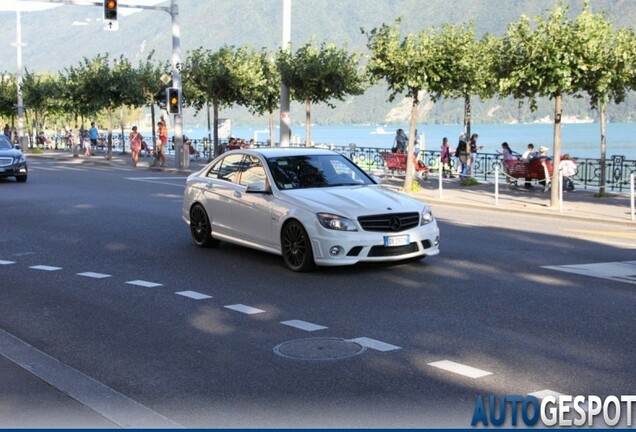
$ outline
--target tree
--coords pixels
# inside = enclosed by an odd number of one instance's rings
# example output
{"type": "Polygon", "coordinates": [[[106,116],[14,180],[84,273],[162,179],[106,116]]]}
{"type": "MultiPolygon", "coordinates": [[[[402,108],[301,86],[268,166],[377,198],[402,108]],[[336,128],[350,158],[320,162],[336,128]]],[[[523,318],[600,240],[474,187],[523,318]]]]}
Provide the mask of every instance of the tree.
{"type": "Polygon", "coordinates": [[[198,112],[207,104],[212,104],[214,111],[214,155],[219,153],[219,136],[218,125],[220,108],[231,106],[236,103],[247,106],[250,97],[249,89],[258,84],[254,82],[255,75],[259,66],[249,47],[236,48],[228,46],[224,46],[215,52],[201,48],[194,50],[188,57],[182,69],[184,83],[184,97],[198,112]]]}
{"type": "Polygon", "coordinates": [[[464,100],[464,132],[468,137],[471,133],[471,97],[475,95],[485,98],[492,96],[496,90],[495,86],[496,80],[493,76],[491,67],[493,48],[497,42],[497,38],[487,35],[478,41],[475,36],[473,23],[460,26],[445,24],[438,28],[432,30],[430,35],[433,54],[430,59],[428,85],[431,98],[434,102],[442,97],[464,100]]]}
{"type": "Polygon", "coordinates": [[[577,78],[580,73],[581,58],[576,54],[579,42],[574,22],[567,18],[567,8],[558,4],[553,10],[549,11],[547,18],[539,17],[535,18],[537,25],[535,29],[531,29],[531,23],[529,17],[523,16],[516,22],[510,24],[502,42],[501,54],[493,65],[500,78],[500,92],[518,99],[529,98],[531,108],[536,108],[536,96],[545,96],[554,101],[553,162],[555,168],[552,176],[551,207],[555,209],[558,205],[559,192],[557,187],[558,181],[558,171],[561,149],[561,125],[563,95],[575,95],[580,90],[577,86],[577,78]]]}
{"type": "MultiPolygon", "coordinates": [[[[435,79],[435,76],[429,74],[432,52],[432,43],[427,33],[423,31],[416,36],[409,34],[401,41],[399,29],[400,20],[397,20],[394,26],[383,25],[368,32],[361,31],[367,35],[368,41],[367,45],[372,54],[366,69],[374,82],[381,79],[387,82],[389,93],[388,101],[392,102],[398,95],[403,94],[412,99],[410,121],[410,128],[407,154],[412,155],[414,151],[415,127],[418,114],[420,98],[419,93],[429,88],[429,79],[435,79]]],[[[403,190],[410,191],[412,187],[414,166],[414,158],[407,156],[407,168],[403,190]]]]}
{"type": "Polygon", "coordinates": [[[292,99],[305,103],[306,123],[306,132],[305,145],[311,145],[311,103],[325,103],[332,108],[336,107],[329,101],[335,99],[343,101],[346,95],[361,95],[365,89],[366,77],[358,71],[360,56],[356,54],[349,54],[344,48],[339,49],[333,44],[322,43],[320,48],[315,48],[311,41],[293,53],[288,50],[279,50],[277,63],[281,75],[281,79],[290,89],[292,99]]]}
{"type": "Polygon", "coordinates": [[[35,132],[43,128],[43,121],[48,115],[57,111],[59,95],[60,94],[59,81],[56,77],[47,75],[39,75],[26,71],[22,84],[25,105],[28,110],[33,112],[35,132]]]}
{"type": "Polygon", "coordinates": [[[576,55],[582,59],[579,86],[589,94],[592,107],[599,112],[601,134],[600,181],[599,192],[604,195],[606,182],[606,109],[608,102],[613,101],[618,104],[624,101],[628,90],[635,88],[636,68],[634,61],[636,57],[636,38],[632,29],[622,29],[617,32],[613,32],[613,27],[603,14],[593,14],[587,1],[584,9],[576,21],[576,28],[581,42],[578,46],[579,51],[576,55]]]}
{"type": "Polygon", "coordinates": [[[252,113],[260,115],[268,114],[268,120],[270,136],[270,145],[274,145],[275,140],[274,117],[274,111],[278,108],[280,101],[280,86],[281,78],[275,61],[267,51],[264,49],[259,52],[254,54],[257,61],[259,71],[256,72],[260,77],[252,83],[252,87],[249,91],[251,98],[247,102],[247,106],[252,113]]]}
{"type": "Polygon", "coordinates": [[[5,72],[0,74],[0,116],[13,119],[16,114],[17,92],[17,80],[15,76],[5,72]]]}

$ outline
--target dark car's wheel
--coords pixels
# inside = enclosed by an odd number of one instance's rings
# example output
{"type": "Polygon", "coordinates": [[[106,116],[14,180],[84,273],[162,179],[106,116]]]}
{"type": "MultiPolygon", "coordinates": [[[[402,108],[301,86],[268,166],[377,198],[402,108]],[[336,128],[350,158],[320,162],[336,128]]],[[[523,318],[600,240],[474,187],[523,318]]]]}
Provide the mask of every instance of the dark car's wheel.
{"type": "Polygon", "coordinates": [[[211,225],[207,214],[204,208],[199,204],[195,204],[190,211],[190,228],[192,237],[195,244],[200,247],[211,247],[219,244],[219,240],[212,237],[211,230],[211,225]]]}
{"type": "Polygon", "coordinates": [[[19,182],[26,182],[27,180],[27,175],[22,175],[20,176],[16,176],[16,181],[19,182]]]}
{"type": "Polygon", "coordinates": [[[310,239],[302,224],[297,221],[290,221],[283,229],[281,236],[282,255],[287,268],[293,271],[300,272],[305,272],[314,268],[315,264],[310,239]]]}

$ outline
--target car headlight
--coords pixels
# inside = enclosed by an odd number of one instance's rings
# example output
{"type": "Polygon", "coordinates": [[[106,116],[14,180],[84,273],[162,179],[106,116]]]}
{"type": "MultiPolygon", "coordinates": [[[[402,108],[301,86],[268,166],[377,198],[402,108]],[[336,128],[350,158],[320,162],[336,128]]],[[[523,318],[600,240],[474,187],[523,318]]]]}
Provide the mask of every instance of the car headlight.
{"type": "Polygon", "coordinates": [[[432,211],[427,207],[426,207],[421,214],[421,225],[425,225],[431,223],[434,219],[432,211]]]}
{"type": "Polygon", "coordinates": [[[345,231],[357,231],[357,227],[353,221],[347,218],[332,214],[326,213],[318,213],[317,217],[321,225],[325,228],[334,230],[345,231]]]}
{"type": "Polygon", "coordinates": [[[23,163],[26,162],[26,159],[24,155],[21,155],[17,162],[19,163],[23,163]]]}

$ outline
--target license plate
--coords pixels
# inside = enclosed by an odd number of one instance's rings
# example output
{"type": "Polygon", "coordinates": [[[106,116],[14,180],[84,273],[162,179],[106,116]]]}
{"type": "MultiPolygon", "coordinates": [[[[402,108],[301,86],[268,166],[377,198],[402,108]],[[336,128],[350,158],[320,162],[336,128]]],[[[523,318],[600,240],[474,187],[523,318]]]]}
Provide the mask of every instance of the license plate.
{"type": "Polygon", "coordinates": [[[404,235],[400,236],[384,236],[384,246],[387,247],[404,246],[410,244],[410,239],[409,235],[404,235]]]}

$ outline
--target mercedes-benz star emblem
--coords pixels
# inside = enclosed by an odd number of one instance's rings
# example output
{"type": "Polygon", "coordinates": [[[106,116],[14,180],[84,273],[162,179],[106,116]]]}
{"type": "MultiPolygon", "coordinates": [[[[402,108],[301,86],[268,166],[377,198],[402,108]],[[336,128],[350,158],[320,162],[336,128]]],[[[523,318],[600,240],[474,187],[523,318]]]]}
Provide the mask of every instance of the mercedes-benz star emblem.
{"type": "Polygon", "coordinates": [[[398,231],[401,227],[401,223],[400,218],[396,216],[392,216],[389,221],[389,224],[390,228],[394,231],[398,231]]]}

